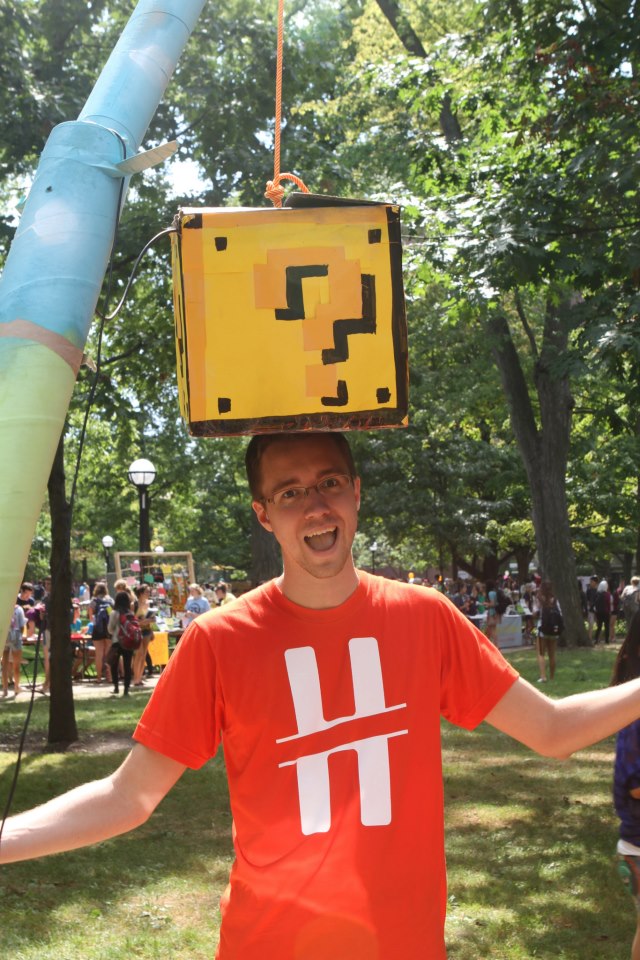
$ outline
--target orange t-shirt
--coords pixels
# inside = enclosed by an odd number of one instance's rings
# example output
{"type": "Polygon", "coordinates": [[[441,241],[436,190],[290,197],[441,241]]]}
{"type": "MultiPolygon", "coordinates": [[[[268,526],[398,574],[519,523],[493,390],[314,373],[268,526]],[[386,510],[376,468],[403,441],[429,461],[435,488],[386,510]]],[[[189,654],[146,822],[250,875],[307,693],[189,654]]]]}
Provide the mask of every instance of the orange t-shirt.
{"type": "Polygon", "coordinates": [[[223,903],[219,960],[443,960],[446,893],[439,716],[470,729],[478,725],[514,682],[518,674],[462,614],[436,591],[360,574],[360,587],[343,605],[329,610],[309,610],[287,601],[273,581],[194,622],[181,639],[136,729],[135,740],[195,769],[206,763],[223,740],[234,826],[235,861],[223,903]]]}

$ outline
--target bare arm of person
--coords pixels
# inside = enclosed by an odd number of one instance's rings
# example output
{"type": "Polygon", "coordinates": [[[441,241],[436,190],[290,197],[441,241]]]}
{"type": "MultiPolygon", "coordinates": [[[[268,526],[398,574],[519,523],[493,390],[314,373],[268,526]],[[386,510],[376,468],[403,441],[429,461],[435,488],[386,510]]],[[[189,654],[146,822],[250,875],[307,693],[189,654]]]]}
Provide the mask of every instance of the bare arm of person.
{"type": "Polygon", "coordinates": [[[620,685],[575,695],[557,700],[550,699],[520,677],[486,718],[487,722],[545,756],[565,759],[578,750],[604,739],[640,717],[640,680],[633,680],[620,685]]]}
{"type": "Polygon", "coordinates": [[[82,785],[32,810],[18,814],[6,821],[0,844],[0,864],[39,857],[86,846],[132,830],[147,820],[158,804],[185,771],[185,766],[142,745],[136,744],[120,767],[109,777],[82,785]]]}

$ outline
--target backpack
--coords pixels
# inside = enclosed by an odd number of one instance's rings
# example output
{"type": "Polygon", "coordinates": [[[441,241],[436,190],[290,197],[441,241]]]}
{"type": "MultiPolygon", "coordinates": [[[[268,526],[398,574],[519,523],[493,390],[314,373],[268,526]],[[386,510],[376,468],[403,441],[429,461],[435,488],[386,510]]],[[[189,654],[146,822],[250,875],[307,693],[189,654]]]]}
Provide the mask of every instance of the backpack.
{"type": "Polygon", "coordinates": [[[101,599],[97,601],[98,605],[94,618],[94,623],[91,638],[100,640],[109,638],[108,626],[110,611],[109,607],[106,601],[101,599]]]}
{"type": "Polygon", "coordinates": [[[607,591],[599,591],[596,596],[595,603],[595,612],[601,614],[606,614],[610,612],[610,598],[607,591]]]}
{"type": "Polygon", "coordinates": [[[555,602],[552,606],[543,607],[541,611],[540,632],[545,636],[557,636],[563,632],[564,625],[562,615],[555,602]]]}
{"type": "Polygon", "coordinates": [[[496,592],[496,598],[495,610],[498,615],[503,615],[506,611],[510,603],[508,598],[502,589],[498,588],[496,592]]]}
{"type": "Polygon", "coordinates": [[[124,613],[120,615],[117,639],[118,644],[125,650],[135,651],[139,648],[142,641],[142,635],[138,619],[133,613],[124,613]]]}

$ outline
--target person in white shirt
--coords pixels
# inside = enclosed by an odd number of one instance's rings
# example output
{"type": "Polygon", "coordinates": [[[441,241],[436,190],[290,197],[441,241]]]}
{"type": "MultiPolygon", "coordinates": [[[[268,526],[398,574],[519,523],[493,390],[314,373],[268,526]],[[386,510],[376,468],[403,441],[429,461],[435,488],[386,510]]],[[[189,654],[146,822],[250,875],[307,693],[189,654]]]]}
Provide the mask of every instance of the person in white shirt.
{"type": "Polygon", "coordinates": [[[203,589],[196,583],[189,584],[189,593],[190,595],[185,604],[185,616],[188,622],[190,622],[200,615],[210,610],[210,604],[204,595],[203,589]]]}

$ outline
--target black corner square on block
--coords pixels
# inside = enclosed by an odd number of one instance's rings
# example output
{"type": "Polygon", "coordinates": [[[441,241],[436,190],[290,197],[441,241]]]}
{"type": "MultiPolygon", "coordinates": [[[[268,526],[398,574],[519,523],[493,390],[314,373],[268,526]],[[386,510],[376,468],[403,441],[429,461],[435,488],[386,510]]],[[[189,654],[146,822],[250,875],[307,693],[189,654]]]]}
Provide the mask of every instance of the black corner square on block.
{"type": "Polygon", "coordinates": [[[217,251],[222,251],[227,250],[228,238],[223,236],[216,236],[215,239],[215,246],[217,251]]]}
{"type": "Polygon", "coordinates": [[[377,402],[381,404],[389,402],[390,398],[390,390],[386,387],[377,388],[376,395],[377,402]]]}
{"type": "Polygon", "coordinates": [[[232,404],[230,398],[222,397],[218,397],[218,412],[221,414],[230,412],[232,404]]]}
{"type": "Polygon", "coordinates": [[[382,238],[382,233],[381,229],[370,229],[368,232],[368,240],[369,244],[380,243],[382,238]]]}

